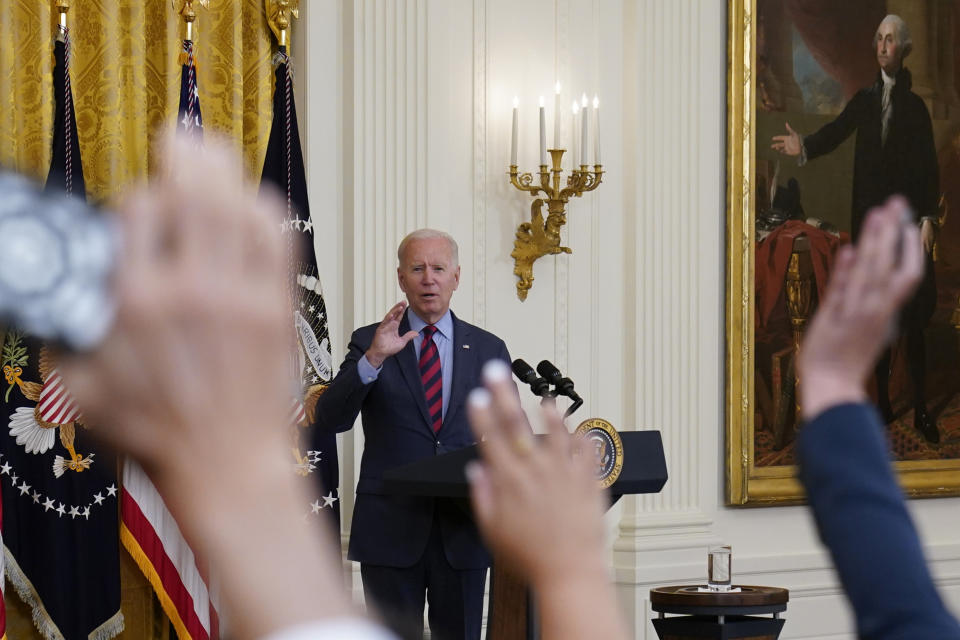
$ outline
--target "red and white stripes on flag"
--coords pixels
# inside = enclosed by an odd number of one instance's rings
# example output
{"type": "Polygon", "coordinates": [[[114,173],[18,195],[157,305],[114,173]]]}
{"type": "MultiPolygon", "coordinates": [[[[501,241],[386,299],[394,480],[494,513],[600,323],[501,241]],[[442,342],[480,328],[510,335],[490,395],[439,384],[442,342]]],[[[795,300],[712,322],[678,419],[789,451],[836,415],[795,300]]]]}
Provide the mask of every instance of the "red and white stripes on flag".
{"type": "Polygon", "coordinates": [[[300,399],[293,397],[291,401],[289,419],[292,425],[298,425],[305,422],[307,418],[305,407],[303,403],[300,399]]]}
{"type": "Polygon", "coordinates": [[[58,370],[54,369],[47,378],[41,390],[38,407],[40,411],[40,417],[46,422],[52,424],[65,424],[73,421],[80,415],[75,401],[66,389],[58,370]]]}
{"type": "MultiPolygon", "coordinates": [[[[216,585],[211,583],[209,572],[198,563],[193,551],[183,536],[176,521],[167,508],[159,493],[139,464],[128,458],[124,465],[121,499],[120,537],[123,544],[152,586],[164,611],[170,620],[180,640],[215,640],[220,637],[219,600],[216,585]]],[[[295,424],[307,419],[303,403],[293,398],[290,408],[290,421],[295,424]]]]}
{"type": "Polygon", "coordinates": [[[121,496],[121,540],[154,589],[180,640],[204,640],[220,638],[218,599],[215,589],[211,590],[207,572],[201,570],[194,554],[156,489],[143,470],[136,462],[126,459],[121,496]]]}

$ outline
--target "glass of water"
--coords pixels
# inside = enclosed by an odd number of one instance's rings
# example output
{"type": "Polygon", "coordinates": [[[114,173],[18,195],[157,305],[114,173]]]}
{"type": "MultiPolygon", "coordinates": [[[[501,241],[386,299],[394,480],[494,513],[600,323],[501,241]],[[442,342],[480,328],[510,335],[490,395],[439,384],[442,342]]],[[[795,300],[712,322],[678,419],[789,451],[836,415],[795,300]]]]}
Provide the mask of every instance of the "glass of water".
{"type": "Polygon", "coordinates": [[[727,591],[731,589],[731,569],[732,553],[731,546],[727,545],[710,547],[708,551],[707,574],[707,585],[711,590],[722,591],[727,591]]]}

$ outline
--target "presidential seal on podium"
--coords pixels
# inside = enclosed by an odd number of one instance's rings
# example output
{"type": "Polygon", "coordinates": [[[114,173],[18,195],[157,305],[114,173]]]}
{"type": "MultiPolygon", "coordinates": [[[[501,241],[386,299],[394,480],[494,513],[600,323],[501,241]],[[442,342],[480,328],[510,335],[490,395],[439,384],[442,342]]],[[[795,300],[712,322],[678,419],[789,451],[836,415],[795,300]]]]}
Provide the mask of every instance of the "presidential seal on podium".
{"type": "Polygon", "coordinates": [[[609,488],[618,478],[623,468],[624,456],[624,448],[619,434],[610,422],[600,418],[591,418],[583,421],[577,428],[574,434],[585,439],[588,456],[591,452],[596,458],[595,475],[602,488],[609,488]]]}

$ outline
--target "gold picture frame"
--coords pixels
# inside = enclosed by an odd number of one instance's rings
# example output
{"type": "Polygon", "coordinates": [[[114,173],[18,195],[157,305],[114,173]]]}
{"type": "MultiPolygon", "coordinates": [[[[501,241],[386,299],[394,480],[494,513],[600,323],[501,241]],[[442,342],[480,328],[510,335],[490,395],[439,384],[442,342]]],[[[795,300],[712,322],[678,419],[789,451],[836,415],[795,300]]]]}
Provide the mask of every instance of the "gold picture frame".
{"type": "MultiPolygon", "coordinates": [[[[804,500],[803,490],[796,478],[797,468],[793,463],[758,466],[755,459],[756,374],[755,363],[755,258],[757,247],[755,223],[757,132],[757,0],[728,0],[727,168],[726,273],[725,320],[726,328],[725,451],[727,504],[735,506],[766,506],[798,503],[804,500]]],[[[896,466],[902,486],[907,494],[914,497],[960,496],[960,457],[954,458],[899,461],[896,466]]]]}

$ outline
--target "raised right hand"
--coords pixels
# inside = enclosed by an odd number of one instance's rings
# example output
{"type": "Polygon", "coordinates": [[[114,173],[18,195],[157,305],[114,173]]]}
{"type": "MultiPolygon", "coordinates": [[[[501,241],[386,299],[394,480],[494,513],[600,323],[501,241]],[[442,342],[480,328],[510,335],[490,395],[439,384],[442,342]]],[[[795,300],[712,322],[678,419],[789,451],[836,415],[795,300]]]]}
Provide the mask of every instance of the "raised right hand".
{"type": "Polygon", "coordinates": [[[399,335],[399,325],[407,305],[404,300],[396,304],[389,310],[376,330],[373,341],[365,354],[369,363],[375,368],[379,368],[385,359],[401,351],[412,339],[419,334],[415,331],[409,331],[402,336],[399,335]]]}
{"type": "Polygon", "coordinates": [[[788,133],[785,135],[773,136],[771,148],[789,156],[796,156],[800,155],[802,149],[802,145],[799,134],[790,127],[789,123],[785,123],[788,133]]]}

